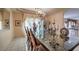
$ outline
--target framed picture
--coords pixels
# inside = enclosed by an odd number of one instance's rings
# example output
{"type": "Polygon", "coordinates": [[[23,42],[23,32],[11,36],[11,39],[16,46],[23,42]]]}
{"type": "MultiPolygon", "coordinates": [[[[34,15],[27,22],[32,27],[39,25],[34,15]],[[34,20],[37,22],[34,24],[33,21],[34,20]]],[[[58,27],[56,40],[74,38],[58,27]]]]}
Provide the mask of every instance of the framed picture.
{"type": "Polygon", "coordinates": [[[3,26],[4,29],[10,29],[10,23],[9,19],[5,19],[3,22],[4,25],[3,26]]]}
{"type": "Polygon", "coordinates": [[[21,26],[21,20],[15,20],[15,26],[21,26]]]}
{"type": "Polygon", "coordinates": [[[5,22],[5,26],[9,26],[9,19],[6,19],[5,22]]]}

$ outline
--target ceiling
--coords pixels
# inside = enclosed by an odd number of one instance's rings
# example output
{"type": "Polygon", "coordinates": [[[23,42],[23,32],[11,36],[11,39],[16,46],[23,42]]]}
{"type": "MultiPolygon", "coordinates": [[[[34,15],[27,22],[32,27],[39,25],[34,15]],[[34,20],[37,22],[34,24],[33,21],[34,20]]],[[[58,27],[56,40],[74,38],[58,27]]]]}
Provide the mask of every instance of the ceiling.
{"type": "Polygon", "coordinates": [[[30,14],[36,14],[37,11],[38,13],[38,11],[42,13],[43,14],[45,14],[45,16],[50,15],[62,9],[63,8],[16,8],[11,10],[18,10],[25,13],[30,14]]]}
{"type": "Polygon", "coordinates": [[[69,9],[65,9],[64,16],[64,18],[74,19],[75,20],[79,20],[79,8],[67,8],[69,9]]]}
{"type": "Polygon", "coordinates": [[[37,11],[35,12],[40,11],[41,11],[47,15],[48,15],[52,14],[60,10],[62,10],[62,8],[25,8],[26,10],[37,11]]]}
{"type": "Polygon", "coordinates": [[[31,14],[34,14],[38,11],[40,11],[47,16],[48,16],[57,12],[57,11],[64,10],[64,18],[74,19],[75,20],[79,20],[79,8],[20,8],[17,10],[31,14]]]}
{"type": "MultiPolygon", "coordinates": [[[[64,18],[74,19],[75,20],[79,20],[79,8],[7,8],[8,11],[10,9],[14,11],[19,11],[29,14],[36,14],[36,12],[40,11],[44,14],[46,15],[44,16],[48,16],[55,13],[60,10],[64,10],[64,18]]],[[[0,8],[0,12],[2,10],[4,10],[0,8]]],[[[5,7],[5,9],[6,9],[6,8],[5,7]]]]}
{"type": "Polygon", "coordinates": [[[18,10],[28,13],[28,12],[31,13],[35,14],[35,13],[39,11],[40,12],[43,14],[47,15],[52,9],[54,12],[54,8],[22,8],[18,9],[18,10]]]}
{"type": "Polygon", "coordinates": [[[53,8],[27,8],[25,9],[35,11],[37,10],[35,9],[40,10],[46,13],[52,9],[53,8]]]}
{"type": "MultiPolygon", "coordinates": [[[[64,18],[74,19],[75,20],[79,20],[79,8],[64,8],[64,18]]],[[[63,8],[38,8],[38,10],[40,10],[46,14],[46,15],[50,15],[60,10],[63,10],[63,8]]],[[[26,8],[26,10],[36,11],[35,10],[35,8],[26,8]]]]}
{"type": "Polygon", "coordinates": [[[27,10],[30,11],[32,14],[32,12],[37,13],[37,12],[44,15],[47,15],[49,12],[50,10],[51,12],[52,8],[21,8],[24,9],[26,12],[27,10]]]}
{"type": "MultiPolygon", "coordinates": [[[[61,10],[65,9],[64,10],[64,18],[74,19],[75,20],[79,20],[79,8],[5,8],[5,9],[9,10],[10,9],[14,11],[19,11],[29,14],[36,14],[36,12],[40,10],[41,11],[44,13],[45,13],[46,16],[53,14],[58,11],[61,10]]],[[[0,8],[0,11],[4,9],[4,8],[0,8]]]]}

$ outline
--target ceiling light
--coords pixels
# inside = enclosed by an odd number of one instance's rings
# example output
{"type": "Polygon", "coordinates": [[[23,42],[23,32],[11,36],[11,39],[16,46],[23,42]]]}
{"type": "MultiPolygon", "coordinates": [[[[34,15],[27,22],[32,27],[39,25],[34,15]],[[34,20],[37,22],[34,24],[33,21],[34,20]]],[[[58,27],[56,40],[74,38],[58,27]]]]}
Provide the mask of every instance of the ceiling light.
{"type": "Polygon", "coordinates": [[[39,8],[35,8],[36,14],[39,15],[45,16],[46,15],[44,11],[43,11],[39,8]]]}

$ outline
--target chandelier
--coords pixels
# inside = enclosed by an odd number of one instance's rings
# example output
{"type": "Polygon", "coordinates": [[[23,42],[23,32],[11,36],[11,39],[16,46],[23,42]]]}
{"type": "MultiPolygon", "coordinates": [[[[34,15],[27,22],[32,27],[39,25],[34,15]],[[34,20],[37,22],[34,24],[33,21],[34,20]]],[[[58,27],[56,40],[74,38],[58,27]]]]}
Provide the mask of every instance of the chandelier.
{"type": "Polygon", "coordinates": [[[41,8],[35,8],[36,14],[36,15],[44,17],[46,14],[41,8]]]}

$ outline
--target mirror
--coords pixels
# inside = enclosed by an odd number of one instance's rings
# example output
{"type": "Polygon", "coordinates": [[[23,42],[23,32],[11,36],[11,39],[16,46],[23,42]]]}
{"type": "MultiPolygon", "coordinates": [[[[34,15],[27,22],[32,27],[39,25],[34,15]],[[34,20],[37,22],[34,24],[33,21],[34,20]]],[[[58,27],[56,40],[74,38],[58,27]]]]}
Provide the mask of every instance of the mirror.
{"type": "Polygon", "coordinates": [[[1,8],[0,9],[0,30],[10,29],[10,12],[8,10],[1,8]]]}

